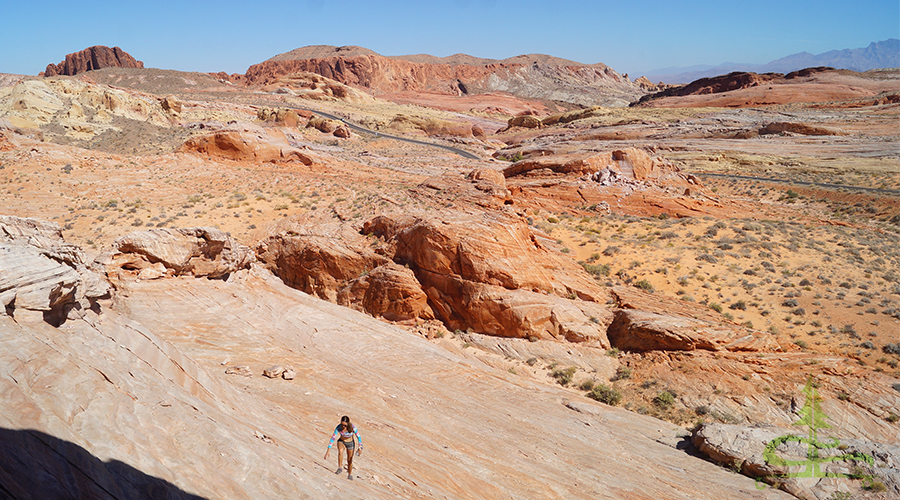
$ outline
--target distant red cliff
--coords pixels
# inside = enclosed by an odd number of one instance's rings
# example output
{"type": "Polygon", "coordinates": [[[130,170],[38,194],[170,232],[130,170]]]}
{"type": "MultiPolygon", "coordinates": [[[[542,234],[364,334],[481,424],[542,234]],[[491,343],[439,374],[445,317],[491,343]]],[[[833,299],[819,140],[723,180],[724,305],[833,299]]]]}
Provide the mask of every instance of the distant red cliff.
{"type": "Polygon", "coordinates": [[[57,64],[49,64],[40,76],[74,75],[92,70],[110,67],[143,68],[143,62],[137,60],[119,47],[111,48],[99,45],[87,48],[79,52],[66,55],[65,60],[57,64]]]}

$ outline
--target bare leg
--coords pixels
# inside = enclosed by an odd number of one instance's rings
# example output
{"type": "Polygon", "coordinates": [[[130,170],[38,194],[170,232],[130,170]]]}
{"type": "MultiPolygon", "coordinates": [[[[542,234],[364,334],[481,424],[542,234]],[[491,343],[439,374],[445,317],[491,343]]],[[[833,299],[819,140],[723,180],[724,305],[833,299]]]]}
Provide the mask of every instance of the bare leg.
{"type": "Polygon", "coordinates": [[[344,452],[345,448],[345,447],[341,441],[338,441],[337,445],[337,449],[338,453],[337,452],[338,462],[338,467],[339,471],[342,468],[343,464],[343,460],[342,456],[344,452]]]}
{"type": "Polygon", "coordinates": [[[348,456],[348,478],[352,478],[352,473],[353,467],[352,465],[355,448],[353,449],[349,449],[347,450],[348,456]]]}

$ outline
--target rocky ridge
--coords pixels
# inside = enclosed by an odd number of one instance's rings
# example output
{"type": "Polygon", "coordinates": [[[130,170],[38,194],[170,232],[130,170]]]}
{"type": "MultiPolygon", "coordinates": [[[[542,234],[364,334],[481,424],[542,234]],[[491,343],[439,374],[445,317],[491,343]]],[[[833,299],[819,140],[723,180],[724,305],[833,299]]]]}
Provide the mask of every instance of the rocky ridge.
{"type": "Polygon", "coordinates": [[[286,75],[302,72],[315,73],[344,84],[366,89],[378,95],[411,90],[436,92],[454,95],[472,95],[500,91],[527,98],[561,101],[584,105],[624,105],[643,94],[642,88],[603,64],[585,65],[541,56],[521,56],[500,61],[464,59],[464,63],[448,64],[436,58],[431,62],[415,62],[400,58],[390,58],[366,51],[333,49],[308,51],[301,49],[277,56],[249,68],[245,75],[233,79],[252,85],[267,85],[286,75]]]}

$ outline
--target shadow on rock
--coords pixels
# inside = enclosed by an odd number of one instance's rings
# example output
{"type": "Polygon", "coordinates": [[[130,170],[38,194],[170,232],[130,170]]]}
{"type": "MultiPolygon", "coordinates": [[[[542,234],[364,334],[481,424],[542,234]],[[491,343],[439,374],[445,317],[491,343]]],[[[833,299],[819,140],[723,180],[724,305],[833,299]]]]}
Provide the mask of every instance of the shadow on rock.
{"type": "Polygon", "coordinates": [[[129,499],[204,500],[202,497],[185,492],[165,480],[148,475],[122,462],[115,460],[105,462],[78,445],[35,430],[15,430],[0,428],[0,498],[21,500],[40,499],[52,500],[81,498],[102,499],[129,499]]]}

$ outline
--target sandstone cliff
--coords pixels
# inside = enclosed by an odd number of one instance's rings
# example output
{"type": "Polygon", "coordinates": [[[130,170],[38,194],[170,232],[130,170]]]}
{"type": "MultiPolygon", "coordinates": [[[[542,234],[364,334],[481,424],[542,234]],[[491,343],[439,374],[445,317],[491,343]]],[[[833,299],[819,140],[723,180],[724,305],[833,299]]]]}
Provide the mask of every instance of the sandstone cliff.
{"type": "Polygon", "coordinates": [[[143,68],[143,62],[137,60],[119,47],[110,48],[105,46],[93,46],[78,52],[68,54],[63,61],[57,64],[49,64],[41,76],[49,77],[59,75],[71,76],[88,71],[110,67],[137,68],[143,68]]]}

